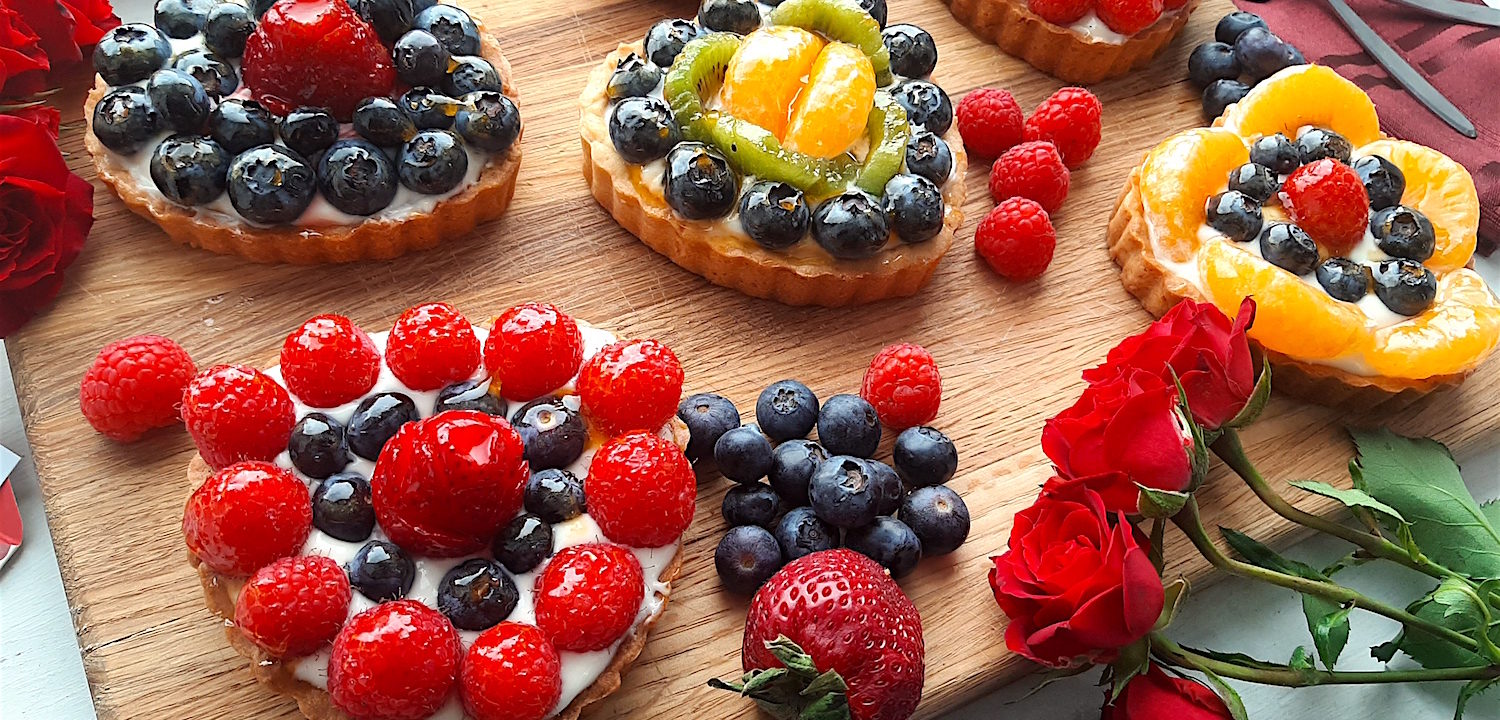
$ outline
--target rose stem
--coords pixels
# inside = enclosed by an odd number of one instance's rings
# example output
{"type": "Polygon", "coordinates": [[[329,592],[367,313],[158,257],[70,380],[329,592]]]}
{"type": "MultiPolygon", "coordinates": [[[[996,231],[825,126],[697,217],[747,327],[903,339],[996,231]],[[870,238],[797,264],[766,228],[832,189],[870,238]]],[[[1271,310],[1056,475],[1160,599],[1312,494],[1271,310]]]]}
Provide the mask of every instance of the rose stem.
{"type": "Polygon", "coordinates": [[[1158,631],[1150,635],[1152,650],[1159,658],[1188,669],[1206,669],[1222,677],[1268,685],[1287,687],[1305,687],[1322,685],[1395,683],[1400,682],[1478,680],[1500,677],[1500,666],[1490,666],[1425,669],[1364,671],[1320,671],[1311,669],[1297,670],[1290,668],[1253,668],[1204,656],[1182,647],[1158,631]]]}

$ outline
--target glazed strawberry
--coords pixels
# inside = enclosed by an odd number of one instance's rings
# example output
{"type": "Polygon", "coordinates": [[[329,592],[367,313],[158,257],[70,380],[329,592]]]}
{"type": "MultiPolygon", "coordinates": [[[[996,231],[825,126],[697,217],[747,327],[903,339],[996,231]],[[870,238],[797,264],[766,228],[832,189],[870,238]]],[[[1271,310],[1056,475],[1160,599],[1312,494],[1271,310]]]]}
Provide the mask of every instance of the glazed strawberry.
{"type": "MultiPolygon", "coordinates": [[[[849,549],[832,549],[797,558],[773,575],[753,597],[747,615],[742,650],[742,664],[747,672],[784,667],[788,660],[808,662],[820,672],[836,671],[847,686],[847,699],[853,720],[903,720],[912,714],[921,696],[924,677],[924,650],[921,622],[915,607],[879,564],[849,549]]],[[[796,697],[810,680],[793,672],[749,695],[775,704],[796,697]]],[[[710,685],[739,691],[743,687],[715,681],[710,685]]]]}
{"type": "Polygon", "coordinates": [[[183,516],[182,529],[189,550],[215,571],[231,576],[246,576],[273,561],[297,554],[304,545],[311,528],[311,501],[306,485],[289,471],[266,462],[250,461],[235,464],[212,473],[190,496],[183,516]]]}
{"type": "Polygon", "coordinates": [[[631,550],[604,542],[570,546],[556,553],[535,581],[535,624],[557,649],[581,652],[605,649],[619,639],[631,628],[644,598],[644,577],[638,560],[631,550]]]}
{"type": "Polygon", "coordinates": [[[996,88],[979,88],[965,95],[958,104],[956,110],[956,121],[966,149],[974,155],[993,159],[1022,141],[1024,116],[1022,110],[1011,93],[1005,90],[996,88]]]}
{"type": "Polygon", "coordinates": [[[1045,209],[1035,201],[1018,197],[1000,202],[979,224],[975,233],[975,247],[977,252],[993,270],[1010,280],[1020,282],[1038,278],[1049,266],[1055,252],[1056,240],[1055,230],[1045,209]]]}
{"type": "Polygon", "coordinates": [[[578,388],[585,412],[592,421],[608,433],[614,435],[634,430],[657,430],[673,416],[681,396],[683,380],[683,370],[672,350],[658,341],[649,339],[616,342],[601,349],[586,362],[579,375],[578,388]]]}
{"type": "Polygon", "coordinates": [[[344,0],[280,0],[262,15],[258,25],[245,44],[242,73],[245,85],[253,91],[255,99],[280,116],[299,106],[327,107],[340,121],[350,121],[355,106],[366,97],[391,95],[396,76],[390,51],[382,45],[375,31],[344,0]]]}
{"type": "Polygon", "coordinates": [[[475,720],[542,720],[550,713],[561,695],[561,668],[559,655],[540,630],[531,625],[506,621],[481,633],[465,654],[460,676],[460,691],[466,712],[475,720]]]}
{"type": "Polygon", "coordinates": [[[1101,118],[1102,106],[1097,96],[1082,87],[1066,87],[1057,91],[1042,102],[1024,124],[1024,137],[1026,141],[1048,141],[1054,144],[1068,169],[1077,169],[1093,155],[1101,139],[1102,129],[1101,118]]]}
{"type": "Polygon", "coordinates": [[[548,303],[526,303],[507,310],[498,317],[484,347],[484,363],[492,378],[492,385],[498,382],[500,395],[514,401],[528,401],[542,397],[564,386],[578,373],[583,353],[583,340],[575,320],[548,303]]]}
{"type": "Polygon", "coordinates": [[[380,353],[368,335],[348,318],[333,313],[312,317],[286,337],[280,354],[281,372],[288,390],[300,401],[312,407],[329,408],[357,400],[373,387],[380,373],[380,353]]]}
{"type": "Polygon", "coordinates": [[[1028,6],[1031,11],[1052,24],[1066,26],[1074,24],[1083,18],[1094,6],[1094,0],[1029,0],[1028,6]]]}
{"type": "Polygon", "coordinates": [[[335,562],[327,557],[311,555],[283,558],[261,568],[246,583],[236,602],[234,623],[245,636],[273,657],[284,658],[310,654],[332,640],[348,616],[351,588],[344,570],[335,562]]]}
{"type": "Polygon", "coordinates": [[[142,335],[113,342],[103,348],[83,377],[79,396],[81,413],[98,432],[116,441],[132,442],[151,429],[170,426],[180,422],[180,407],[184,390],[197,371],[189,354],[173,340],[157,335],[142,335]]]}
{"type": "Polygon", "coordinates": [[[293,404],[285,389],[259,370],[244,365],[219,365],[202,372],[190,381],[182,397],[181,416],[202,458],[213,468],[222,468],[242,460],[272,460],[285,449],[295,421],[293,404]]]}
{"type": "Polygon", "coordinates": [[[445,702],[456,681],[462,656],[462,646],[457,632],[445,616],[420,602],[409,600],[398,600],[381,604],[352,617],[334,639],[328,667],[328,689],[333,705],[357,720],[424,720],[435,714],[445,702]]]}
{"type": "Polygon", "coordinates": [[[396,321],[387,339],[385,359],[395,377],[411,389],[420,391],[437,390],[453,382],[468,379],[479,364],[480,345],[469,321],[447,303],[427,303],[407,309],[396,321]]]}
{"type": "Polygon", "coordinates": [[[1098,0],[1095,10],[1102,21],[1112,30],[1126,36],[1134,35],[1156,23],[1162,16],[1164,9],[1163,0],[1098,0]]]}
{"type": "Polygon", "coordinates": [[[1049,213],[1057,212],[1069,192],[1070,174],[1056,146],[1047,141],[1023,142],[1009,149],[996,160],[992,168],[989,186],[993,198],[998,202],[1014,197],[1024,197],[1038,202],[1049,213]]]}
{"type": "Polygon", "coordinates": [[[653,433],[636,431],[609,441],[595,453],[584,483],[589,512],[609,540],[636,547],[660,547],[675,542],[691,523],[696,497],[696,479],[691,466],[678,445],[653,433]]]}
{"type": "Polygon", "coordinates": [[[411,552],[438,557],[456,557],[486,548],[498,530],[520,510],[523,490],[529,475],[522,438],[505,419],[470,410],[453,410],[403,425],[380,452],[371,480],[373,504],[379,524],[392,541],[411,552]]]}
{"type": "Polygon", "coordinates": [[[1369,223],[1369,202],[1366,190],[1357,173],[1348,166],[1331,158],[1324,158],[1297,168],[1283,183],[1281,193],[1283,203],[1294,222],[1333,256],[1346,255],[1363,237],[1369,223]]]}
{"type": "Polygon", "coordinates": [[[900,429],[926,424],[935,418],[938,412],[941,398],[941,379],[934,357],[924,348],[911,342],[887,346],[874,357],[864,376],[860,395],[874,407],[883,426],[900,429]]]}

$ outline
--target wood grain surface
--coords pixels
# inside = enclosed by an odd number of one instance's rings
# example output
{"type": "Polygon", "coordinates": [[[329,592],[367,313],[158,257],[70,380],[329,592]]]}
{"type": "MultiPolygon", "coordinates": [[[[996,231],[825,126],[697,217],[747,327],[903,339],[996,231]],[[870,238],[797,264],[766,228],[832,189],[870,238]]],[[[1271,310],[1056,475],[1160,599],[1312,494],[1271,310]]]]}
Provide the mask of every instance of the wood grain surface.
{"type": "MultiPolygon", "coordinates": [[[[656,18],[691,14],[693,2],[480,0],[477,8],[515,65],[526,132],[520,183],[509,216],[434,250],[391,262],[332,267],[260,266],[175,245],[100,187],[93,235],[56,305],[7,343],[96,702],[104,718],[296,718],[294,703],[257,685],[207,612],[179,534],[191,444],[181,430],[159,432],[134,445],[118,446],[92,433],[77,410],[77,381],[101,345],[124,336],[154,331],[178,339],[203,366],[223,362],[274,363],[283,336],[301,320],[320,312],[346,313],[369,330],[385,329],[401,310],[420,301],[447,300],[479,319],[522,300],[544,299],[626,336],[655,336],[671,344],[686,365],[688,391],[719,391],[749,409],[760,388],[781,377],[800,377],[822,396],[856,390],[865,364],[884,344],[904,340],[923,343],[939,358],[946,385],[939,421],[961,448],[958,488],[975,518],[972,535],[958,553],[925,562],[902,584],[922,612],[927,648],[927,691],[918,715],[930,718],[1032,668],[1003,649],[1003,621],[987,586],[988,557],[1003,548],[1013,513],[1027,505],[1049,473],[1038,444],[1042,421],[1071,403],[1081,389],[1080,372],[1149,318],[1121,288],[1103,243],[1108,213],[1132,165],[1167,133],[1199,124],[1197,92],[1181,81],[1186,53],[1231,6],[1228,0],[1206,0],[1181,38],[1146,71],[1094,87],[1104,101],[1104,140],[1096,156],[1073,176],[1072,195],[1055,221],[1060,235],[1056,262],[1040,281],[1011,285],[987,270],[972,252],[972,219],[924,293],[913,298],[850,309],[796,309],[737,295],[681,270],[639,243],[596,206],[581,178],[576,102],[587,72],[622,38],[637,39],[656,18]]],[[[682,577],[652,641],[620,691],[592,717],[719,718],[752,716],[752,706],[703,684],[737,672],[744,602],[720,592],[710,557],[724,528],[717,509],[729,481],[705,474],[682,577]]],[[[1341,480],[1350,449],[1339,429],[1343,423],[1389,423],[1402,432],[1434,435],[1458,448],[1495,440],[1498,363],[1490,362],[1463,387],[1408,406],[1357,415],[1278,398],[1246,439],[1272,477],[1341,480]]],[[[978,85],[1006,86],[1029,108],[1061,85],[969,35],[937,0],[891,0],[891,21],[919,23],[936,37],[941,52],[937,78],[955,99],[978,85]]],[[[1210,519],[1266,539],[1290,531],[1220,472],[1202,495],[1210,519]]],[[[70,123],[62,141],[73,169],[93,179],[79,136],[80,90],[56,98],[70,123]]],[[[970,219],[989,211],[985,163],[974,162],[968,171],[970,219]]],[[[1206,571],[1201,561],[1179,567],[1197,577],[1206,571]]],[[[1181,559],[1189,552],[1180,541],[1170,550],[1181,559]]]]}

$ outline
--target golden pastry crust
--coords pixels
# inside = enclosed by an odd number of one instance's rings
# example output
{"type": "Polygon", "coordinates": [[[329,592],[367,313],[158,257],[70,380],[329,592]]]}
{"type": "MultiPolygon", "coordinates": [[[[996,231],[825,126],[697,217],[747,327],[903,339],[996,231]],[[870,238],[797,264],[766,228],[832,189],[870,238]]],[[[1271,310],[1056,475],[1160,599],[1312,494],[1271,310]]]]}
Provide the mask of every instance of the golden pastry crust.
{"type": "Polygon", "coordinates": [[[1191,0],[1167,22],[1160,22],[1121,43],[1111,43],[1085,36],[1045,20],[1031,11],[1024,0],[945,0],[954,16],[981,38],[993,43],[1009,54],[1025,61],[1040,70],[1070,83],[1090,83],[1122,76],[1147,63],[1172,41],[1185,25],[1198,0],[1191,0]]]}
{"type": "MultiPolygon", "coordinates": [[[[83,113],[86,124],[85,145],[91,154],[98,177],[111,187],[130,210],[158,224],[169,237],[186,245],[266,263],[317,264],[393,258],[410,251],[431,248],[445,240],[465,235],[480,223],[500,217],[507,210],[513,196],[522,155],[519,135],[504,157],[490,157],[475,182],[454,195],[438,201],[430,212],[412,213],[403,218],[366,220],[355,225],[304,227],[293,225],[255,227],[237,216],[227,221],[221,214],[204,212],[169,201],[152,183],[138,183],[120,157],[103,146],[91,130],[94,107],[111,88],[98,77],[86,100],[83,113]]],[[[481,25],[481,55],[501,73],[504,94],[517,101],[511,68],[497,42],[481,25]]]]}
{"type": "Polygon", "coordinates": [[[680,266],[718,284],[752,296],[775,300],[791,305],[842,306],[916,294],[927,281],[952,245],[955,231],[962,224],[967,159],[955,124],[943,137],[953,155],[954,169],[949,181],[942,187],[945,206],[944,228],[932,239],[920,244],[893,243],[872,258],[856,261],[834,260],[808,239],[786,252],[768,250],[745,238],[714,231],[711,224],[680,219],[656,192],[635,181],[641,170],[621,158],[610,141],[606,121],[609,103],[606,84],[619,58],[630,52],[642,52],[641,44],[621,45],[593,71],[580,99],[583,172],[596,200],[626,229],[680,266]]]}

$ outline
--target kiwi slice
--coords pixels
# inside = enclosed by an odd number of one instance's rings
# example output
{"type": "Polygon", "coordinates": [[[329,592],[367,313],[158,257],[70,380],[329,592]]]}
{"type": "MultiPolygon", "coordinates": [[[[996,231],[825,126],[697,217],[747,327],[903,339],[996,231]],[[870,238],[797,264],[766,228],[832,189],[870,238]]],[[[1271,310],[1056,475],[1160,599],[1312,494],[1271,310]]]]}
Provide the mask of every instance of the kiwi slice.
{"type": "Polygon", "coordinates": [[[707,143],[709,127],[702,99],[722,83],[728,64],[742,43],[742,38],[736,34],[716,32],[701,36],[687,43],[671,65],[664,80],[663,93],[685,138],[707,143]]]}
{"type": "Polygon", "coordinates": [[[864,10],[856,0],[787,0],[770,12],[769,17],[770,24],[792,26],[818,33],[830,39],[847,43],[858,48],[871,59],[877,85],[883,87],[893,82],[889,53],[883,41],[880,24],[864,10]]]}
{"type": "Polygon", "coordinates": [[[878,197],[883,194],[886,183],[901,170],[910,133],[910,125],[904,108],[887,92],[877,91],[867,122],[867,134],[870,148],[863,165],[858,168],[853,181],[856,186],[878,197]]]}

